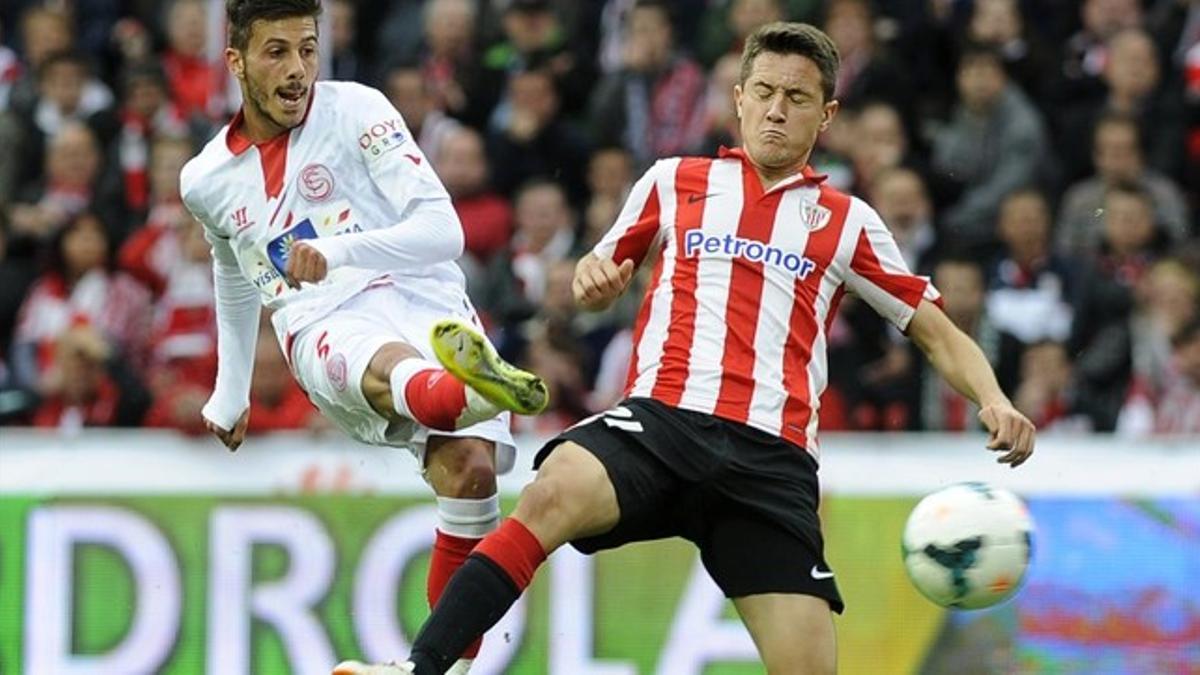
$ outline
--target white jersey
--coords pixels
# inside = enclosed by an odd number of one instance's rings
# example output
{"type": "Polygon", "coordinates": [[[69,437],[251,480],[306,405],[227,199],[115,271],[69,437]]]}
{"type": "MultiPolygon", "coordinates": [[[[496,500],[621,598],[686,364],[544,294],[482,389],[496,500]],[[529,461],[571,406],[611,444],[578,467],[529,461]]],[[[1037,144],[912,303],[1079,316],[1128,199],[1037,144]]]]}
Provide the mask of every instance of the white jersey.
{"type": "Polygon", "coordinates": [[[241,112],[181,171],[181,194],[188,209],[202,223],[213,250],[218,321],[219,368],[215,390],[204,411],[205,417],[228,430],[247,406],[259,313],[263,305],[275,311],[272,321],[281,339],[312,324],[380,278],[392,277],[410,291],[447,300],[466,300],[464,277],[454,262],[463,251],[463,232],[449,197],[397,111],[380,92],[355,83],[320,82],[314,85],[304,121],[297,127],[266,142],[253,144],[241,132],[241,112]],[[328,277],[321,282],[291,289],[283,276],[291,243],[304,239],[327,258],[328,277]]]}

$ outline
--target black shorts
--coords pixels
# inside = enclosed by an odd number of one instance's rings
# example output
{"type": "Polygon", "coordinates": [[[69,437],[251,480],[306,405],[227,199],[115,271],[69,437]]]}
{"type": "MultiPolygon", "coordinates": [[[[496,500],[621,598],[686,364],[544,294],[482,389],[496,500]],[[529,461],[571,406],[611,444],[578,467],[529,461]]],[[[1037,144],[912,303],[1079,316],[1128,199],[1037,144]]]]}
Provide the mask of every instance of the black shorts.
{"type": "Polygon", "coordinates": [[[838,614],[844,606],[831,571],[824,558],[818,511],[817,463],[804,449],[768,433],[710,415],[673,408],[648,398],[633,398],[599,416],[565,431],[540,450],[533,465],[537,468],[560,442],[571,441],[588,450],[603,463],[615,490],[620,512],[618,524],[607,533],[571,542],[583,554],[616,547],[627,543],[679,536],[696,543],[706,569],[728,598],[765,593],[798,593],[824,598],[838,614]]]}

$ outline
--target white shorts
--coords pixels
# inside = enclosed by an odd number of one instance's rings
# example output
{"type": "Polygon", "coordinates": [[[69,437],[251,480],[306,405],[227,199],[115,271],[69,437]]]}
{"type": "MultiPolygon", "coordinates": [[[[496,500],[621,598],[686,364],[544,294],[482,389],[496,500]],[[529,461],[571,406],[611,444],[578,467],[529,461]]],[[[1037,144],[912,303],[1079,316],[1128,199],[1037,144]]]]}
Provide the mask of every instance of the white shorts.
{"type": "Polygon", "coordinates": [[[369,287],[345,302],[328,315],[293,335],[282,333],[280,343],[298,382],[321,413],[352,437],[367,444],[409,447],[424,470],[426,442],[429,436],[476,437],[492,441],[496,445],[496,473],[508,473],[515,460],[515,448],[510,429],[510,413],[506,412],[490,420],[456,431],[432,430],[408,419],[390,420],[379,415],[366,400],[361,387],[362,379],[371,359],[382,346],[391,342],[403,342],[417,349],[423,357],[437,363],[429,341],[433,323],[446,318],[459,318],[480,326],[477,316],[464,296],[457,294],[440,298],[432,298],[408,293],[390,280],[369,287]]]}

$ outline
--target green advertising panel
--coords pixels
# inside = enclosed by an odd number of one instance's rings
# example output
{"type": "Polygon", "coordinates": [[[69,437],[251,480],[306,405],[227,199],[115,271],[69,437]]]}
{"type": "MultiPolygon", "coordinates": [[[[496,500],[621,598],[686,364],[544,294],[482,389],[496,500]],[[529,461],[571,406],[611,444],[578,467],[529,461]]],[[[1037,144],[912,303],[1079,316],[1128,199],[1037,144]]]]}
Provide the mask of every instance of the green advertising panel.
{"type": "MultiPolygon", "coordinates": [[[[320,496],[276,499],[247,499],[171,496],[37,500],[0,496],[0,673],[48,673],[80,669],[103,672],[190,673],[326,673],[339,658],[399,658],[427,613],[424,584],[435,514],[429,500],[391,497],[320,496]]],[[[738,675],[761,672],[751,644],[730,606],[706,577],[691,546],[678,540],[634,545],[589,558],[564,550],[541,570],[526,599],[489,637],[475,673],[696,673],[738,675]]],[[[851,611],[839,624],[844,672],[910,672],[939,628],[941,614],[907,587],[892,538],[879,532],[897,532],[913,500],[834,499],[826,510],[833,563],[851,611]]]]}
{"type": "MultiPolygon", "coordinates": [[[[331,495],[267,498],[160,496],[37,499],[0,495],[0,674],[58,675],[71,673],[324,674],[341,658],[387,660],[403,656],[426,613],[424,581],[436,512],[427,498],[331,495]]],[[[840,673],[878,675],[918,673],[1200,673],[1200,499],[1033,498],[1028,501],[1039,531],[1027,585],[1014,601],[984,612],[946,613],[921,598],[906,580],[898,550],[899,531],[916,498],[837,496],[826,499],[822,511],[829,560],[848,607],[838,620],[840,673]]],[[[747,675],[761,672],[751,643],[730,605],[708,579],[690,545],[678,540],[633,545],[592,558],[561,550],[542,568],[525,599],[489,634],[473,674],[583,675],[747,675]]]]}

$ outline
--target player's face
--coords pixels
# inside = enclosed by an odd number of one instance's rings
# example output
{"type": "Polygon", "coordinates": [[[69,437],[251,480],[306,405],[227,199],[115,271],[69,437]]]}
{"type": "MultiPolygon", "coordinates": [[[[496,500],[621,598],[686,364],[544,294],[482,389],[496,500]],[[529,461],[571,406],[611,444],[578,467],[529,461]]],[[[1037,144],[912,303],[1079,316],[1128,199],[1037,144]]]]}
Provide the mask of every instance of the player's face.
{"type": "Polygon", "coordinates": [[[267,127],[265,131],[277,133],[298,126],[303,120],[318,72],[318,51],[317,26],[314,17],[293,17],[273,21],[259,20],[252,25],[247,48],[243,51],[231,49],[226,52],[231,70],[241,83],[247,118],[252,116],[267,127]]]}
{"type": "Polygon", "coordinates": [[[745,82],[733,88],[744,146],[752,162],[766,175],[781,175],[800,169],[807,160],[819,133],[827,129],[838,109],[837,101],[825,101],[820,72],[815,62],[805,56],[764,52],[756,57],[745,82]]]}

